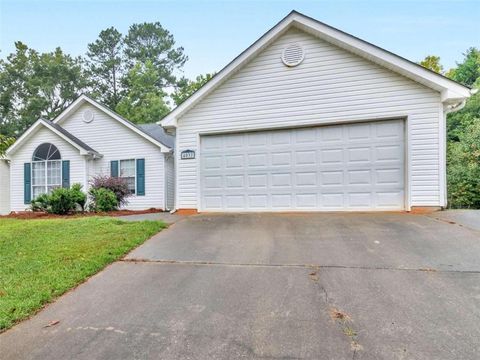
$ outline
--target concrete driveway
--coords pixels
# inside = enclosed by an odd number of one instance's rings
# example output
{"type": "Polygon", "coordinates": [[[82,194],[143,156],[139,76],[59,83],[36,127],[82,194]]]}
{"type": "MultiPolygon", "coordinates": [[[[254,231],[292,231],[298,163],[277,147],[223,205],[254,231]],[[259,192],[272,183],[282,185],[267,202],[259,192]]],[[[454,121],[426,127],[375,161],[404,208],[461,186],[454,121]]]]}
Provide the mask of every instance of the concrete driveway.
{"type": "Polygon", "coordinates": [[[480,347],[480,232],[459,216],[453,220],[438,215],[380,214],[245,214],[199,215],[182,219],[135,250],[122,261],[112,265],[29,320],[0,335],[0,358],[5,359],[340,359],[478,359],[480,347]],[[52,320],[60,320],[60,324],[47,328],[42,327],[52,320]]]}

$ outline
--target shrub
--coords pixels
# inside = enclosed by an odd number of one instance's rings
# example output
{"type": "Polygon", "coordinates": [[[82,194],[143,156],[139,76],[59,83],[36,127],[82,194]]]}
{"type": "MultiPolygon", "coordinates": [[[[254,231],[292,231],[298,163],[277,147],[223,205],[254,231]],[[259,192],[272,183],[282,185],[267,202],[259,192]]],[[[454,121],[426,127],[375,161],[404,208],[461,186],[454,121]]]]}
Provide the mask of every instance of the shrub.
{"type": "Polygon", "coordinates": [[[74,184],[73,184],[70,190],[73,200],[81,209],[82,213],[85,209],[85,205],[87,200],[87,196],[82,190],[82,185],[78,183],[74,184]]]}
{"type": "Polygon", "coordinates": [[[74,200],[72,192],[70,189],[62,188],[55,188],[49,196],[49,204],[50,206],[48,211],[52,213],[62,215],[70,213],[76,209],[76,204],[74,200]]]}
{"type": "Polygon", "coordinates": [[[88,191],[91,197],[90,210],[97,212],[97,211],[104,212],[112,211],[118,209],[118,202],[117,198],[115,194],[112,190],[105,188],[92,188],[88,191]]]}
{"type": "Polygon", "coordinates": [[[63,215],[77,210],[79,206],[83,211],[86,201],[86,194],[81,191],[83,185],[79,184],[73,184],[71,188],[56,188],[49,194],[41,194],[31,202],[31,209],[34,211],[43,211],[55,214],[63,215]]]}
{"type": "Polygon", "coordinates": [[[454,208],[480,208],[480,120],[475,123],[467,126],[465,132],[461,133],[458,142],[453,142],[448,143],[447,162],[448,197],[449,207],[454,208]]]}
{"type": "Polygon", "coordinates": [[[94,176],[90,182],[90,189],[98,189],[102,188],[110,190],[114,193],[117,202],[116,206],[117,208],[128,203],[127,199],[132,193],[129,191],[127,182],[122,178],[106,176],[94,176]]]}
{"type": "Polygon", "coordinates": [[[49,208],[50,196],[47,194],[41,194],[35,198],[31,203],[31,210],[34,211],[40,211],[47,212],[49,208]]]}

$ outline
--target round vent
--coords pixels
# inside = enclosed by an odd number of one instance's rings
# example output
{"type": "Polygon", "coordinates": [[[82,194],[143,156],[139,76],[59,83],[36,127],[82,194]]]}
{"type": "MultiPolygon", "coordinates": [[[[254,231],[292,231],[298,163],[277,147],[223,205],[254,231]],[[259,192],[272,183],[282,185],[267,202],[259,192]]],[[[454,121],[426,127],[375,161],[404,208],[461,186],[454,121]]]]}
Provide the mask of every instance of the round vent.
{"type": "Polygon", "coordinates": [[[83,120],[85,123],[89,123],[93,121],[94,117],[94,114],[92,110],[88,109],[83,112],[83,120]]]}
{"type": "Polygon", "coordinates": [[[291,67],[299,65],[304,59],[305,55],[304,49],[299,45],[299,44],[295,43],[287,46],[283,49],[282,56],[282,60],[285,65],[291,67]]]}

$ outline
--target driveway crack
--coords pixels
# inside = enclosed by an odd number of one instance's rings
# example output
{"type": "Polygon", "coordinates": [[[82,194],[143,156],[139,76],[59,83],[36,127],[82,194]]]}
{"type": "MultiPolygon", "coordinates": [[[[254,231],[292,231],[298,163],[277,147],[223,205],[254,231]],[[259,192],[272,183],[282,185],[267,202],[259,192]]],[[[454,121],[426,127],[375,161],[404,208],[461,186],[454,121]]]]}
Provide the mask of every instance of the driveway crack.
{"type": "Polygon", "coordinates": [[[427,267],[399,267],[377,266],[360,266],[338,265],[303,264],[278,264],[256,263],[228,262],[206,261],[184,260],[156,259],[132,258],[124,258],[119,260],[120,262],[131,263],[147,263],[169,265],[167,264],[179,265],[206,266],[244,267],[263,267],[280,268],[327,269],[340,269],[363,270],[376,270],[418,272],[452,273],[475,274],[480,274],[480,270],[464,270],[442,269],[438,269],[427,267]]]}

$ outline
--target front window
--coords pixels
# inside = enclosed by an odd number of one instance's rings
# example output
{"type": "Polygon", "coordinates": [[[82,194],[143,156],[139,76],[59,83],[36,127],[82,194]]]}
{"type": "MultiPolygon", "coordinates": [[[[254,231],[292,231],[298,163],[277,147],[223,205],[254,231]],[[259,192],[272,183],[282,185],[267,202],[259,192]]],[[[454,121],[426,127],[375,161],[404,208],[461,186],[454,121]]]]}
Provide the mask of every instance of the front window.
{"type": "Polygon", "coordinates": [[[33,155],[32,162],[32,194],[34,199],[39,195],[45,193],[49,193],[54,189],[62,186],[62,169],[61,156],[59,150],[53,144],[45,143],[37,147],[33,155]]]}
{"type": "Polygon", "coordinates": [[[119,177],[124,179],[126,182],[131,193],[134,194],[136,193],[136,172],[135,161],[134,159],[131,159],[127,160],[120,160],[120,162],[119,177]]]}

